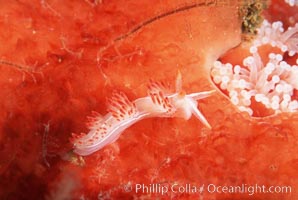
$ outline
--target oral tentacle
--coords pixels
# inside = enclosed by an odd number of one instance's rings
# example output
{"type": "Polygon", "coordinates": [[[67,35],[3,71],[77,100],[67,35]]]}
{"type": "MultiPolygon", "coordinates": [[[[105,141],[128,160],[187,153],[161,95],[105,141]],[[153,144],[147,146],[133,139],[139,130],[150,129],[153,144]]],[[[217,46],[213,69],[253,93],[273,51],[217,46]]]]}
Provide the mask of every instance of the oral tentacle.
{"type": "Polygon", "coordinates": [[[188,95],[186,96],[188,96],[194,99],[194,100],[198,100],[206,98],[210,96],[216,92],[216,90],[212,90],[208,91],[195,93],[192,93],[188,95]]]}
{"type": "Polygon", "coordinates": [[[207,120],[202,113],[198,110],[197,106],[193,101],[193,99],[187,99],[190,107],[191,107],[193,115],[203,123],[206,127],[210,129],[212,128],[210,124],[209,124],[207,120]]]}

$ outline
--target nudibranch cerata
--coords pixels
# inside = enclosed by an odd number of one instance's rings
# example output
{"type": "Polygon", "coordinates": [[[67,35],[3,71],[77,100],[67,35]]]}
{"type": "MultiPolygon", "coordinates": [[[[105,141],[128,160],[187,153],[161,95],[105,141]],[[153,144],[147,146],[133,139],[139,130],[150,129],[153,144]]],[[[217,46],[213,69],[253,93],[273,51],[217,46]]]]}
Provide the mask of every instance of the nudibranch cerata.
{"type": "Polygon", "coordinates": [[[124,130],[142,119],[154,117],[179,117],[188,120],[193,115],[203,123],[206,127],[211,128],[210,125],[198,108],[198,100],[205,98],[211,95],[215,90],[186,94],[182,89],[182,81],[181,74],[179,73],[176,80],[176,91],[171,91],[164,82],[151,81],[148,85],[148,96],[137,99],[131,102],[123,92],[114,92],[112,96],[108,101],[108,113],[104,116],[100,115],[99,113],[93,112],[93,116],[88,118],[88,128],[90,129],[88,134],[81,133],[80,135],[74,134],[71,140],[74,145],[74,152],[83,156],[89,155],[116,141],[124,130]]]}

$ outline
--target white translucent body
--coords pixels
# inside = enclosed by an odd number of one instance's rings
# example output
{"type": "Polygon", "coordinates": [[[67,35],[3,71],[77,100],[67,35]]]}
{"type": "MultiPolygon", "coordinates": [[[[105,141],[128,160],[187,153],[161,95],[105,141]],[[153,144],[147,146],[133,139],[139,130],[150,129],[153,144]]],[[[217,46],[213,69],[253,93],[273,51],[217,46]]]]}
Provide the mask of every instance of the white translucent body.
{"type": "Polygon", "coordinates": [[[211,127],[201,112],[198,110],[197,105],[198,105],[197,100],[210,96],[214,91],[200,92],[201,93],[181,94],[181,78],[177,81],[176,90],[178,90],[174,93],[166,94],[162,97],[167,99],[170,106],[170,109],[161,105],[154,103],[151,97],[147,96],[142,98],[136,99],[133,103],[135,106],[136,110],[133,114],[126,118],[119,120],[115,119],[111,113],[109,113],[101,119],[98,119],[98,121],[94,122],[95,126],[91,127],[89,133],[79,138],[75,139],[74,144],[74,152],[80,155],[84,156],[89,155],[99,150],[109,144],[115,142],[119,138],[120,134],[132,125],[141,120],[146,118],[157,117],[179,117],[183,118],[187,120],[193,115],[201,121],[206,127],[211,128],[211,127]],[[105,128],[104,135],[101,128],[105,128]]]}

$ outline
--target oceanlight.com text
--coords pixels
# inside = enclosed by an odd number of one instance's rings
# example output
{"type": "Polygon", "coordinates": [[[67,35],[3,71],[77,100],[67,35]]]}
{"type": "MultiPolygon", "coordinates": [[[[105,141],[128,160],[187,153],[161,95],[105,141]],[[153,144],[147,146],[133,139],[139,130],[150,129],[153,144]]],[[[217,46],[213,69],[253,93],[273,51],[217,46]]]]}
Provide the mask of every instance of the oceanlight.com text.
{"type": "Polygon", "coordinates": [[[213,184],[209,184],[206,189],[210,193],[246,193],[249,195],[253,195],[259,193],[265,193],[263,194],[270,193],[291,193],[292,191],[292,187],[290,186],[268,186],[255,184],[253,185],[244,184],[235,186],[226,186],[228,185],[222,186],[213,184]]]}
{"type": "Polygon", "coordinates": [[[130,189],[124,189],[128,192],[132,191],[136,193],[149,194],[158,194],[165,195],[168,193],[185,193],[189,194],[200,193],[205,193],[232,194],[248,194],[246,195],[262,194],[260,193],[267,194],[265,193],[271,194],[278,193],[289,194],[293,191],[291,186],[269,186],[258,184],[248,185],[250,184],[231,185],[227,185],[205,184],[180,184],[176,183],[170,184],[161,184],[157,183],[147,184],[142,184],[138,183],[134,185],[130,185],[130,189]]]}

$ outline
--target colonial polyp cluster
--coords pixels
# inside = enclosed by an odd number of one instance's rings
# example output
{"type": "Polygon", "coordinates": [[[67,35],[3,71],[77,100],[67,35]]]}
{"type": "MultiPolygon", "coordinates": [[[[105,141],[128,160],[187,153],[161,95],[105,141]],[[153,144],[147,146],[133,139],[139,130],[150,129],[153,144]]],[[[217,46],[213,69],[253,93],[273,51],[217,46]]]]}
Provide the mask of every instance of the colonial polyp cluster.
{"type": "Polygon", "coordinates": [[[242,66],[238,65],[233,66],[233,64],[216,61],[211,71],[211,75],[215,83],[218,84],[221,89],[227,91],[229,97],[232,103],[238,107],[241,111],[245,111],[254,116],[254,111],[251,106],[252,100],[262,104],[268,109],[272,109],[275,113],[282,112],[294,112],[298,110],[298,101],[292,97],[294,97],[295,90],[298,90],[298,58],[295,65],[291,65],[284,60],[284,55],[295,56],[298,52],[298,23],[293,27],[289,27],[285,32],[282,22],[269,23],[268,21],[264,20],[250,48],[250,52],[252,55],[244,59],[242,66]],[[268,62],[264,63],[261,58],[258,52],[258,48],[264,45],[270,45],[279,48],[281,53],[270,53],[268,56],[268,62]]]}

